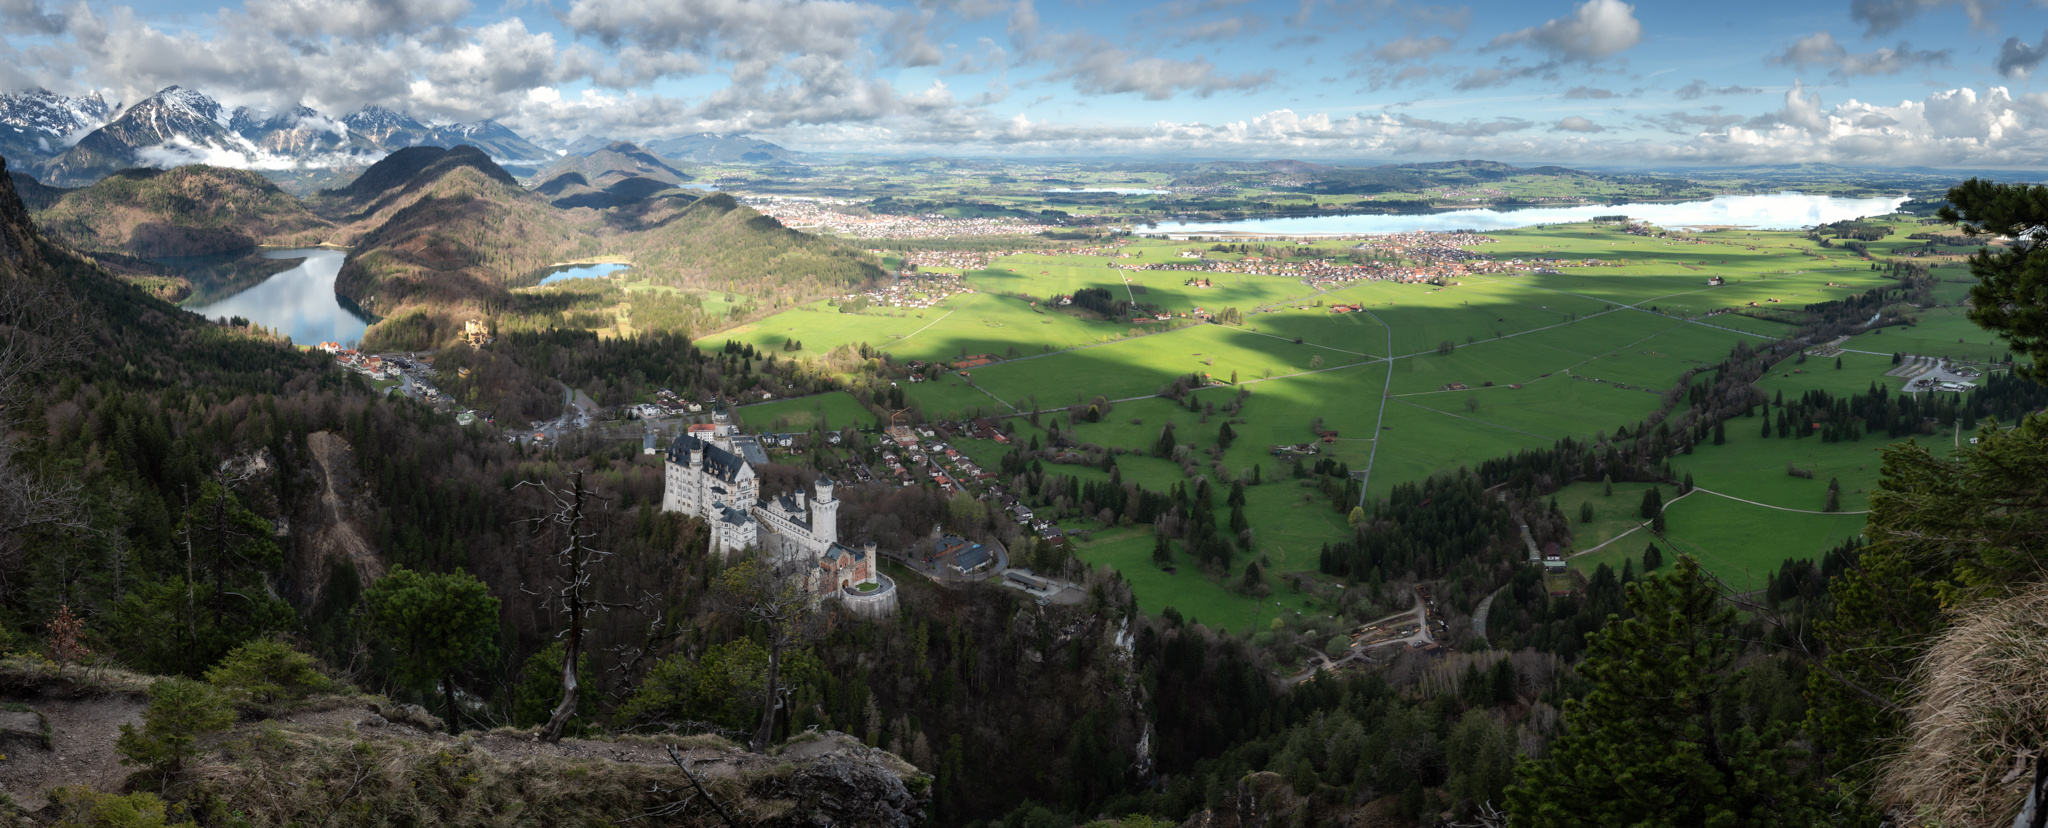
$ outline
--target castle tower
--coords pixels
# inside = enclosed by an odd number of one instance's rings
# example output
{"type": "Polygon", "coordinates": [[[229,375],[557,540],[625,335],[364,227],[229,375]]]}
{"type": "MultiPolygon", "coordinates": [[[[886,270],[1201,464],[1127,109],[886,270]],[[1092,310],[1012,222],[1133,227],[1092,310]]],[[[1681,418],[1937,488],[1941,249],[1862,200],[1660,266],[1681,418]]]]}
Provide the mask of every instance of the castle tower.
{"type": "Polygon", "coordinates": [[[826,477],[821,476],[814,482],[815,496],[810,508],[812,531],[821,546],[828,546],[837,541],[837,529],[836,514],[840,503],[833,496],[833,481],[826,477]]]}

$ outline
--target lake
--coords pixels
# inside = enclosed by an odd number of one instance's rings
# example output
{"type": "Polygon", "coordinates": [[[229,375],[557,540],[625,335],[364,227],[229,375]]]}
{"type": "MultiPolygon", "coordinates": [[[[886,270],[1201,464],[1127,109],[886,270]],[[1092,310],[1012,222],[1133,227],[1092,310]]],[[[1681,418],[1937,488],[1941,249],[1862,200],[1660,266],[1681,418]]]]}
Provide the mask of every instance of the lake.
{"type": "Polygon", "coordinates": [[[372,318],[334,291],[335,279],[347,255],[342,251],[314,248],[247,253],[232,258],[166,259],[158,263],[177,269],[194,283],[194,299],[183,307],[213,320],[239,316],[289,337],[295,344],[314,345],[328,340],[351,345],[359,340],[372,318]],[[221,280],[254,263],[250,260],[300,260],[298,265],[271,275],[256,284],[219,299],[209,298],[221,280]]]}
{"type": "Polygon", "coordinates": [[[1500,211],[1489,209],[1456,210],[1432,213],[1384,215],[1338,215],[1248,219],[1224,222],[1160,222],[1156,228],[1138,228],[1144,235],[1223,233],[1290,235],[1357,235],[1464,229],[1503,230],[1547,224],[1589,221],[1597,216],[1626,215],[1632,220],[1670,228],[1728,226],[1765,230],[1794,230],[1846,219],[1887,214],[1906,201],[1906,197],[1849,198],[1793,193],[1723,196],[1704,201],[1673,203],[1634,203],[1500,211]]]}
{"type": "Polygon", "coordinates": [[[545,285],[571,279],[604,277],[629,268],[628,264],[600,263],[598,264],[581,264],[556,266],[545,271],[538,284],[545,285]]]}

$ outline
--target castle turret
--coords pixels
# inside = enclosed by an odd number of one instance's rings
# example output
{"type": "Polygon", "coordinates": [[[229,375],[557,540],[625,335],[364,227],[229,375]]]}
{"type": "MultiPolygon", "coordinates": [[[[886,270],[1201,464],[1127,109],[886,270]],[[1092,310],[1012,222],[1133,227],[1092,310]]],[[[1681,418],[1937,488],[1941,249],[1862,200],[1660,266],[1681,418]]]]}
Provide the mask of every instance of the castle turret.
{"type": "Polygon", "coordinates": [[[837,540],[837,524],[836,513],[840,504],[833,496],[833,482],[828,478],[821,476],[816,481],[814,485],[816,496],[810,507],[812,534],[822,546],[828,546],[837,540]]]}

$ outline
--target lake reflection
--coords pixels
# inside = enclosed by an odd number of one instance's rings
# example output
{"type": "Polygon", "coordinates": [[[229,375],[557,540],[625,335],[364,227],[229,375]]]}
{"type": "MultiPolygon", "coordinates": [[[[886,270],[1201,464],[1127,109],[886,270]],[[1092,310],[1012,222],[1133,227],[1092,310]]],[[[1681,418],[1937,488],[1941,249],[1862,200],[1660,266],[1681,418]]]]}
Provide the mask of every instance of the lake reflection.
{"type": "MultiPolygon", "coordinates": [[[[218,301],[187,305],[186,309],[214,320],[238,316],[290,337],[295,344],[314,345],[329,340],[351,345],[360,339],[371,319],[334,290],[336,277],[347,255],[343,251],[309,248],[263,252],[257,255],[264,259],[301,260],[300,265],[271,276],[262,282],[218,301]]],[[[198,268],[184,273],[199,289],[209,273],[198,268]]],[[[175,259],[162,262],[176,268],[175,259]]],[[[208,293],[201,288],[194,295],[204,296],[208,293]]]]}
{"type": "Polygon", "coordinates": [[[1670,228],[1724,225],[1759,230],[1791,230],[1858,217],[1888,214],[1907,199],[1903,197],[1853,198],[1789,193],[1761,195],[1720,196],[1710,200],[1678,203],[1634,203],[1500,211],[1489,209],[1457,210],[1433,213],[1389,215],[1342,215],[1251,219],[1223,222],[1162,222],[1155,228],[1139,228],[1144,234],[1241,233],[1288,235],[1349,235],[1473,229],[1481,231],[1510,229],[1555,223],[1585,222],[1599,216],[1626,215],[1632,220],[1670,228]]]}

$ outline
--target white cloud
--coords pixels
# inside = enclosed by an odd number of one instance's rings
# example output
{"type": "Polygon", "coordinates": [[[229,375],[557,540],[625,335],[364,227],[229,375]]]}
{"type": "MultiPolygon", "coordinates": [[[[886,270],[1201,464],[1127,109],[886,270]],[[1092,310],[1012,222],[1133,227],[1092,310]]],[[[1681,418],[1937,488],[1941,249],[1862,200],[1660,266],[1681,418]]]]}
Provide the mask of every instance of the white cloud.
{"type": "Polygon", "coordinates": [[[1822,31],[1793,42],[1782,52],[1768,59],[1771,63],[1799,68],[1815,67],[1828,69],[1831,75],[1839,79],[1852,77],[1896,74],[1910,68],[1946,65],[1950,62],[1950,50],[1915,51],[1907,41],[1900,41],[1896,48],[1880,48],[1871,52],[1852,54],[1838,44],[1830,32],[1822,31]]]}
{"type": "Polygon", "coordinates": [[[1570,116],[1560,120],[1549,129],[1553,131],[1559,131],[1579,133],[1597,133],[1606,131],[1606,127],[1579,116],[1570,116]]]}
{"type": "Polygon", "coordinates": [[[1609,57],[1636,46],[1642,40],[1642,26],[1633,13],[1634,6],[1617,0],[1588,0],[1576,8],[1572,17],[1553,19],[1539,26],[1497,36],[1489,45],[1492,49],[1524,42],[1566,60],[1589,62],[1609,57]]]}
{"type": "Polygon", "coordinates": [[[1382,61],[1391,62],[1405,62],[1424,59],[1451,49],[1454,43],[1452,39],[1444,36],[1433,36],[1426,38],[1420,38],[1414,35],[1409,35],[1379,47],[1373,51],[1373,56],[1382,61]]]}

